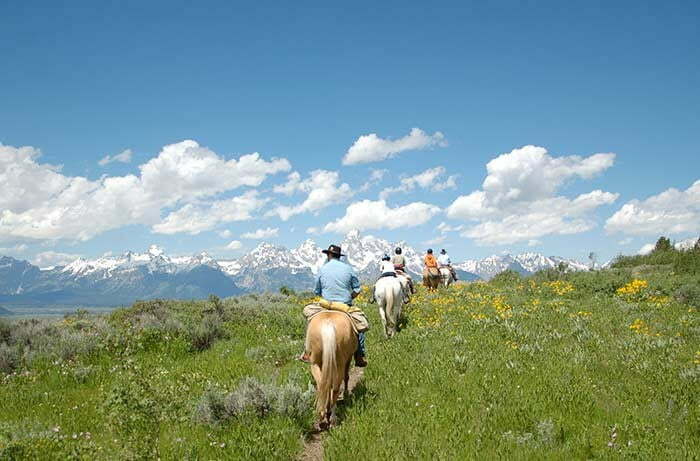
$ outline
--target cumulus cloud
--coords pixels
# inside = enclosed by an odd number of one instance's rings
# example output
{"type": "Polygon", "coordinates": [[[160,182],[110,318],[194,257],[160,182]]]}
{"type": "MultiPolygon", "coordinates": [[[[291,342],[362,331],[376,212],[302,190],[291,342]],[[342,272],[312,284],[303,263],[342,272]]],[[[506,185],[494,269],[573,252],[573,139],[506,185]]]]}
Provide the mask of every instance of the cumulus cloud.
{"type": "Polygon", "coordinates": [[[242,234],[240,238],[249,239],[264,239],[268,238],[277,237],[279,233],[279,228],[271,228],[269,227],[265,229],[258,229],[254,232],[250,232],[242,234]]]}
{"type": "Polygon", "coordinates": [[[188,204],[169,214],[159,223],[153,226],[153,232],[164,234],[187,233],[195,236],[201,232],[213,229],[220,224],[237,221],[243,221],[252,219],[252,212],[266,203],[266,199],[259,198],[257,191],[248,191],[243,195],[200,205],[196,204],[188,204]]]}
{"type": "Polygon", "coordinates": [[[340,184],[340,176],[338,172],[325,170],[313,170],[307,179],[302,180],[300,175],[295,172],[289,175],[287,183],[274,187],[274,192],[290,195],[296,192],[306,193],[307,197],[303,202],[293,206],[280,205],[269,212],[268,216],[277,215],[284,221],[296,215],[309,212],[317,212],[326,207],[342,203],[350,199],[355,194],[347,183],[340,184]]]}
{"type": "Polygon", "coordinates": [[[391,188],[386,188],[380,192],[380,199],[386,199],[391,193],[407,193],[417,188],[428,189],[435,191],[441,191],[456,187],[456,175],[450,176],[443,181],[438,181],[446,172],[445,167],[439,166],[440,167],[431,168],[413,176],[402,178],[399,186],[391,188]]]}
{"type": "Polygon", "coordinates": [[[424,224],[441,211],[437,206],[421,202],[415,202],[394,208],[389,207],[384,200],[375,201],[365,200],[353,203],[347,207],[345,215],[337,220],[327,224],[324,228],[324,232],[334,232],[344,234],[354,229],[360,230],[383,229],[394,229],[408,227],[413,227],[424,224]]]}
{"type": "Polygon", "coordinates": [[[460,225],[454,226],[450,225],[443,221],[437,227],[441,234],[444,234],[450,232],[458,232],[463,230],[464,229],[464,225],[460,225]]]}
{"type": "Polygon", "coordinates": [[[78,259],[82,255],[49,251],[42,252],[35,255],[31,262],[35,265],[41,268],[46,268],[54,266],[64,266],[78,259]]]}
{"type": "Polygon", "coordinates": [[[645,255],[650,253],[654,250],[655,246],[655,244],[653,243],[649,243],[644,245],[639,249],[637,254],[641,255],[645,255]]]}
{"type": "Polygon", "coordinates": [[[606,221],[605,230],[610,233],[619,232],[630,235],[674,235],[700,232],[700,180],[696,180],[687,190],[680,190],[673,188],[668,189],[643,201],[633,200],[626,203],[606,221]]]}
{"type": "Polygon", "coordinates": [[[234,240],[233,239],[225,248],[228,250],[237,250],[242,248],[242,244],[240,241],[234,240]]]}
{"type": "Polygon", "coordinates": [[[487,175],[481,189],[459,197],[448,207],[447,214],[450,218],[476,222],[464,230],[461,235],[476,240],[476,244],[485,245],[511,244],[517,242],[535,240],[548,234],[574,234],[592,229],[596,224],[591,215],[598,207],[611,204],[618,198],[618,194],[597,190],[579,195],[573,199],[555,195],[566,182],[573,179],[591,179],[613,165],[615,153],[600,153],[585,157],[576,156],[552,157],[543,147],[525,146],[491,160],[487,165],[487,175]]]}
{"type": "Polygon", "coordinates": [[[427,246],[436,245],[442,244],[446,240],[446,236],[442,235],[432,239],[424,241],[423,244],[427,246]]]}
{"type": "Polygon", "coordinates": [[[158,225],[164,230],[178,216],[177,212],[166,222],[160,223],[162,210],[182,206],[181,215],[186,215],[201,207],[201,201],[243,186],[259,186],[267,176],[292,168],[286,159],[263,160],[258,153],[244,155],[237,159],[226,159],[190,140],[163,147],[158,156],[141,165],[139,175],[106,176],[94,181],[78,176],[62,175],[60,167],[39,163],[40,151],[31,147],[0,146],[0,240],[21,239],[54,239],[87,240],[105,231],[131,224],[158,225]]]}
{"type": "Polygon", "coordinates": [[[381,182],[385,175],[389,171],[386,169],[372,169],[370,175],[369,179],[360,187],[360,192],[364,192],[368,190],[373,186],[381,182]]]}
{"type": "Polygon", "coordinates": [[[126,149],[120,153],[113,156],[107,155],[98,161],[99,166],[106,166],[107,164],[115,162],[128,163],[132,160],[132,153],[131,149],[126,149]]]}
{"type": "Polygon", "coordinates": [[[226,229],[225,229],[220,231],[219,230],[218,235],[222,238],[227,239],[232,237],[233,234],[230,230],[226,229]]]}
{"type": "Polygon", "coordinates": [[[439,131],[431,135],[418,128],[412,128],[408,135],[395,140],[379,138],[375,133],[360,136],[348,150],[341,162],[345,165],[351,165],[364,163],[377,162],[393,157],[405,151],[412,150],[420,150],[434,147],[436,146],[443,147],[447,146],[447,142],[443,134],[439,131]]]}

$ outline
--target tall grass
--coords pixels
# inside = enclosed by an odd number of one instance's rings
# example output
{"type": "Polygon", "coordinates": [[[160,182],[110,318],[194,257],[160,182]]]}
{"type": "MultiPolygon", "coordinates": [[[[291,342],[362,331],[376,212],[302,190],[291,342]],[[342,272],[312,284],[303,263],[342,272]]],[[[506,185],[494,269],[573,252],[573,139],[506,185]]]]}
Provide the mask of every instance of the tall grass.
{"type": "MultiPolygon", "coordinates": [[[[369,366],[351,398],[340,407],[343,424],[326,435],[325,448],[328,459],[427,459],[517,458],[552,459],[630,457],[645,459],[692,459],[700,456],[700,332],[698,278],[693,257],[674,254],[622,261],[610,270],[581,273],[550,271],[527,277],[508,272],[487,283],[460,284],[433,294],[421,290],[406,308],[403,331],[390,341],[382,338],[376,306],[359,301],[374,325],[367,337],[369,366]]],[[[26,320],[0,324],[0,459],[294,459],[311,427],[313,392],[307,366],[293,359],[302,349],[306,322],[301,315],[304,294],[285,293],[188,302],[160,300],[140,302],[102,317],[82,312],[57,320],[26,320]]]]}

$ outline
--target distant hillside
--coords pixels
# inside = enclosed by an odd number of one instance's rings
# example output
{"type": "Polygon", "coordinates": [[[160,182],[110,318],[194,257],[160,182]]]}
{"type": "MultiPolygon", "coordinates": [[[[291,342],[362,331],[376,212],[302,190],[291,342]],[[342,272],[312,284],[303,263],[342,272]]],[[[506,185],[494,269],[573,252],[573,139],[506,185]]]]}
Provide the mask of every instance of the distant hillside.
{"type": "MultiPolygon", "coordinates": [[[[316,274],[325,261],[321,246],[309,239],[296,248],[291,249],[278,245],[262,242],[250,252],[235,260],[216,260],[205,252],[189,256],[170,256],[162,249],[154,245],[142,253],[128,251],[120,255],[88,259],[80,258],[64,266],[40,268],[27,262],[8,257],[0,257],[0,303],[10,306],[15,305],[77,304],[88,306],[115,306],[129,304],[135,301],[159,298],[182,299],[203,299],[213,294],[223,298],[243,293],[276,292],[283,286],[299,291],[312,289],[316,274]]],[[[373,283],[379,275],[379,262],[384,254],[393,254],[397,247],[402,248],[408,271],[419,281],[422,271],[422,252],[403,241],[392,242],[354,231],[347,234],[341,243],[345,259],[356,271],[363,285],[373,283]]],[[[510,269],[525,275],[556,267],[563,262],[572,270],[585,271],[587,266],[577,261],[534,253],[525,253],[517,255],[495,255],[479,260],[456,261],[454,266],[460,279],[465,281],[488,280],[500,272],[510,269]]]]}
{"type": "Polygon", "coordinates": [[[0,316],[12,315],[13,313],[13,312],[0,306],[0,316]]]}

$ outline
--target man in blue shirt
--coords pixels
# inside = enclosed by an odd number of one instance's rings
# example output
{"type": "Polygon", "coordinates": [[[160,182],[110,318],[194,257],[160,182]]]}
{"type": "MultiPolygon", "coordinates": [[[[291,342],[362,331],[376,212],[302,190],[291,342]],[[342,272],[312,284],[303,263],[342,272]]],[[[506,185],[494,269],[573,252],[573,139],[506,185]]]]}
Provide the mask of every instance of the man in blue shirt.
{"type": "MultiPolygon", "coordinates": [[[[315,285],[315,294],[331,302],[339,302],[351,306],[354,298],[360,294],[360,283],[352,267],[340,260],[342,255],[341,248],[336,245],[330,245],[328,249],[321,251],[327,255],[327,261],[319,270],[315,285]]],[[[367,324],[363,313],[359,311],[350,314],[358,331],[358,348],[355,354],[355,366],[363,367],[367,365],[365,357],[365,329],[358,328],[357,316],[361,318],[359,323],[367,324]]],[[[309,314],[316,313],[320,309],[314,309],[315,305],[305,308],[305,315],[310,318],[309,314]]],[[[306,352],[299,358],[303,361],[308,362],[308,356],[306,352]]]]}

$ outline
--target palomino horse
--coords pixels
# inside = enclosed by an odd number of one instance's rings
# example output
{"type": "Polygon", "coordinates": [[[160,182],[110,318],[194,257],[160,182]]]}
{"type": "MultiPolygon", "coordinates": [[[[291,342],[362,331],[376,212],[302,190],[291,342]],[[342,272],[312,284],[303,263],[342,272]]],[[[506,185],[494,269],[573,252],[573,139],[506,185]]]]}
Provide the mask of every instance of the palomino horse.
{"type": "Polygon", "coordinates": [[[423,271],[423,284],[427,287],[429,291],[433,291],[437,289],[440,283],[441,279],[440,273],[438,269],[433,267],[429,268],[425,267],[423,271]]]}
{"type": "Polygon", "coordinates": [[[443,286],[447,288],[453,281],[452,272],[451,272],[449,267],[443,266],[441,266],[439,270],[440,270],[441,281],[443,286]]]}
{"type": "Polygon", "coordinates": [[[398,277],[390,277],[382,277],[376,282],[374,290],[375,298],[379,308],[379,312],[384,328],[384,333],[387,338],[394,336],[396,334],[404,300],[404,293],[402,284],[398,277]]]}
{"type": "Polygon", "coordinates": [[[311,371],[316,383],[316,410],[319,428],[326,429],[336,423],[335,407],[340,391],[341,383],[345,383],[344,392],[348,392],[349,369],[353,355],[357,348],[358,344],[357,336],[353,329],[350,317],[345,313],[334,311],[324,311],[312,317],[308,324],[305,342],[306,349],[309,353],[311,365],[311,371]]]}

